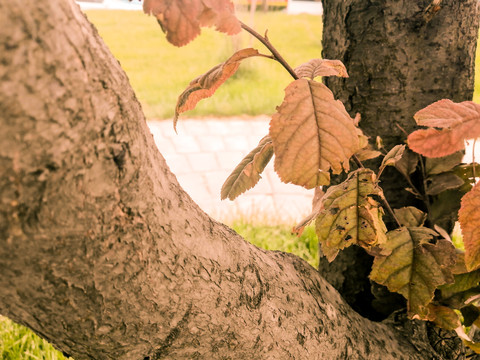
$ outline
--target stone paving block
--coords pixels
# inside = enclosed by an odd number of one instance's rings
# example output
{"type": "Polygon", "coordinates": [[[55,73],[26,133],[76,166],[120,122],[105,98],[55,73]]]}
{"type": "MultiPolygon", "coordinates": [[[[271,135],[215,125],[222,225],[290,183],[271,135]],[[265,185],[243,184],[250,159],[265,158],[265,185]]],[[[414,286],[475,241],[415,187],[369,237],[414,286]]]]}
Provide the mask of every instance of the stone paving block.
{"type": "Polygon", "coordinates": [[[201,201],[197,201],[206,198],[208,199],[212,197],[209,191],[204,182],[202,175],[196,174],[185,174],[183,175],[176,175],[178,181],[182,188],[191,196],[193,200],[197,202],[197,204],[201,205],[201,201]]]}
{"type": "Polygon", "coordinates": [[[178,139],[174,139],[173,141],[175,146],[176,151],[179,153],[191,153],[189,154],[197,153],[201,151],[200,147],[197,142],[196,137],[189,135],[183,135],[178,137],[178,139]]]}
{"type": "Polygon", "coordinates": [[[214,153],[193,153],[188,155],[189,159],[190,165],[193,171],[197,173],[204,173],[210,171],[217,170],[219,166],[216,158],[214,153]]]}
{"type": "Polygon", "coordinates": [[[244,151],[246,156],[251,149],[250,150],[250,145],[248,140],[248,136],[244,134],[245,135],[232,135],[224,138],[224,140],[228,146],[229,149],[233,151],[244,151]]]}
{"type": "Polygon", "coordinates": [[[197,140],[200,147],[203,152],[212,152],[223,151],[227,150],[227,148],[224,140],[222,136],[208,135],[197,136],[197,140]]]}
{"type": "Polygon", "coordinates": [[[222,169],[226,171],[230,174],[234,169],[248,153],[248,151],[225,151],[221,152],[217,152],[216,155],[220,169],[222,169]]]}
{"type": "MultiPolygon", "coordinates": [[[[182,122],[182,134],[186,134],[194,136],[200,136],[210,134],[210,129],[206,126],[205,125],[205,121],[210,121],[208,120],[201,119],[189,120],[185,120],[179,119],[179,123],[182,122]]],[[[181,135],[180,131],[178,135],[181,135]]]]}
{"type": "Polygon", "coordinates": [[[168,165],[171,170],[175,175],[190,174],[192,173],[192,169],[188,160],[188,156],[186,154],[170,153],[162,153],[168,165]]]}
{"type": "Polygon", "coordinates": [[[228,171],[215,169],[217,170],[207,172],[204,174],[205,180],[206,183],[210,192],[213,196],[219,200],[220,200],[220,197],[221,189],[225,181],[230,174],[228,171]]]}

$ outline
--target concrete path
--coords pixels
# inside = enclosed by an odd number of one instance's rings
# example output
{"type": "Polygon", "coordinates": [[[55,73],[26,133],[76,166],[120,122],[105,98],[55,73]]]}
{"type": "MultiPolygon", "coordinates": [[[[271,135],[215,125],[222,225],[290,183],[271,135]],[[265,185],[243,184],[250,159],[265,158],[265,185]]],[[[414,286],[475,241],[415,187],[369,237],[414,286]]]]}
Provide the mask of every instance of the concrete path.
{"type": "Polygon", "coordinates": [[[239,196],[235,201],[220,200],[220,191],[224,182],[238,163],[257,145],[259,140],[268,133],[269,116],[219,119],[205,118],[192,120],[180,119],[177,126],[178,134],[174,133],[172,121],[148,121],[149,126],[159,149],[181,185],[197,204],[210,215],[218,220],[227,221],[240,217],[250,220],[263,221],[270,223],[293,223],[310,212],[313,192],[294,185],[281,183],[273,169],[273,158],[262,175],[262,178],[256,187],[239,196]]]}

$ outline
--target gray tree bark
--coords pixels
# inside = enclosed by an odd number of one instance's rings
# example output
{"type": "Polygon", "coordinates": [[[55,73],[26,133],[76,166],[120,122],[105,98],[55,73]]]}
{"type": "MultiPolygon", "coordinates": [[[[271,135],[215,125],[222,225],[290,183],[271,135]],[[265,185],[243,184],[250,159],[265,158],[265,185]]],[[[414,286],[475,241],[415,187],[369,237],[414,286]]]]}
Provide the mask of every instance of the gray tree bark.
{"type": "Polygon", "coordinates": [[[209,218],[181,188],[157,149],[127,78],[98,35],[73,1],[23,0],[0,0],[0,229],[0,313],[30,328],[76,359],[326,359],[440,359],[428,342],[424,324],[408,323],[411,327],[401,332],[393,325],[371,322],[355,313],[317,271],[295,256],[279,252],[268,252],[250,245],[227,227],[209,218]]]}
{"type": "MultiPolygon", "coordinates": [[[[438,9],[431,5],[433,0],[323,0],[324,13],[323,22],[323,58],[343,60],[350,77],[346,79],[333,77],[325,78],[326,84],[345,105],[351,115],[361,114],[360,126],[373,143],[378,135],[382,138],[387,150],[406,141],[406,136],[417,128],[413,116],[416,112],[434,102],[446,98],[459,102],[469,100],[473,97],[475,54],[478,36],[479,14],[477,0],[442,0],[438,9]]],[[[356,310],[367,316],[376,318],[383,316],[371,307],[373,297],[370,291],[370,283],[366,278],[371,262],[370,257],[358,249],[349,249],[347,253],[342,253],[334,263],[330,264],[324,259],[320,262],[320,270],[356,310]],[[352,278],[351,273],[359,275],[352,278]]],[[[383,173],[381,185],[392,207],[416,206],[425,211],[429,210],[429,223],[438,225],[452,231],[463,193],[457,190],[451,190],[429,199],[429,208],[404,189],[410,186],[396,170],[390,167],[383,173]]],[[[412,179],[418,188],[423,189],[423,178],[417,172],[412,179]]],[[[382,303],[392,305],[396,300],[390,299],[382,303]]],[[[379,163],[371,162],[368,166],[375,167],[379,163]]]]}

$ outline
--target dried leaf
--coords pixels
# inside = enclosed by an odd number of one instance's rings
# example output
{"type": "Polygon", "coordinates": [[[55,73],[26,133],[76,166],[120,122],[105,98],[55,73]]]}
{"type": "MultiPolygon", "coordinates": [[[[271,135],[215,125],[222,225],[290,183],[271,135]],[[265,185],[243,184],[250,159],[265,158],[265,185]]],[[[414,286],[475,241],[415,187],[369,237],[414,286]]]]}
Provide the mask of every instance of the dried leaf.
{"type": "Polygon", "coordinates": [[[376,158],[382,155],[382,154],[380,151],[374,150],[369,147],[361,149],[355,153],[355,155],[360,161],[364,161],[376,158]]]}
{"type": "Polygon", "coordinates": [[[328,185],[330,180],[329,169],[338,174],[343,170],[349,171],[349,158],[365,144],[365,137],[355,125],[354,120],[349,116],[341,102],[334,99],[332,92],[324,85],[314,81],[299,78],[287,86],[284,102],[279,106],[270,123],[270,135],[273,141],[275,152],[275,169],[283,182],[296,184],[308,188],[312,188],[322,185],[328,185]]]}
{"type": "Polygon", "coordinates": [[[446,172],[448,173],[443,173],[430,177],[426,179],[427,186],[426,190],[426,194],[431,195],[437,195],[442,192],[450,189],[454,189],[459,187],[463,185],[464,181],[458,176],[451,172],[446,172]]]}
{"type": "Polygon", "coordinates": [[[441,293],[442,297],[446,299],[454,295],[468,290],[476,286],[480,283],[480,270],[475,271],[462,274],[454,275],[454,283],[446,285],[440,286],[441,293]]]}
{"type": "Polygon", "coordinates": [[[387,166],[395,166],[395,164],[402,159],[406,146],[404,145],[397,145],[391,149],[385,156],[382,162],[381,167],[381,168],[387,166]]]}
{"type": "Polygon", "coordinates": [[[227,198],[233,200],[247,190],[252,188],[257,184],[261,177],[260,175],[270,160],[273,155],[273,147],[272,142],[269,136],[265,136],[259,143],[257,147],[248,154],[233,171],[231,175],[227,179],[221,189],[221,199],[223,200],[227,198]]]}
{"type": "Polygon", "coordinates": [[[347,180],[340,184],[329,188],[322,199],[323,208],[316,221],[316,230],[323,252],[329,261],[333,261],[340,250],[355,244],[359,245],[367,249],[371,248],[386,241],[386,228],[382,220],[383,212],[378,203],[367,196],[374,194],[378,195],[381,190],[375,183],[376,178],[374,173],[368,169],[360,169],[349,174],[347,180]]]}
{"type": "Polygon", "coordinates": [[[234,13],[234,6],[230,0],[144,0],[143,9],[146,14],[153,14],[157,19],[163,31],[166,32],[167,40],[175,46],[184,46],[201,33],[200,27],[215,26],[216,30],[230,35],[234,35],[241,31],[241,25],[234,13]]]}
{"type": "Polygon", "coordinates": [[[407,299],[409,315],[419,314],[422,319],[428,314],[427,305],[433,298],[435,289],[439,286],[453,281],[451,270],[455,261],[455,250],[452,244],[445,240],[438,240],[436,244],[430,244],[429,240],[436,234],[433,230],[422,227],[410,228],[402,227],[387,234],[388,240],[382,247],[392,252],[387,256],[377,256],[374,261],[370,278],[380,284],[387,286],[390,291],[397,292],[403,295],[407,299]]]}
{"type": "Polygon", "coordinates": [[[429,175],[433,175],[438,174],[452,170],[453,168],[461,163],[464,156],[464,151],[459,151],[445,157],[437,158],[427,158],[425,164],[425,172],[429,175]]]}
{"type": "Polygon", "coordinates": [[[464,141],[468,139],[474,139],[480,136],[480,105],[467,101],[459,103],[455,103],[450,100],[444,99],[432,104],[416,113],[414,117],[418,125],[442,128],[442,130],[432,128],[419,130],[414,132],[408,136],[408,142],[409,146],[412,150],[425,156],[434,158],[449,155],[464,149],[464,141]]]}
{"type": "Polygon", "coordinates": [[[309,61],[300,65],[294,70],[299,78],[309,78],[313,80],[315,77],[324,76],[335,76],[348,78],[348,74],[346,69],[343,63],[339,60],[317,59],[313,59],[309,61]]]}
{"type": "Polygon", "coordinates": [[[321,187],[316,187],[314,193],[314,197],[312,201],[312,212],[306,217],[299,222],[291,231],[299,236],[302,234],[305,227],[317,217],[322,209],[322,200],[324,193],[321,187]]]}
{"type": "Polygon", "coordinates": [[[237,71],[241,61],[249,57],[255,56],[259,55],[258,50],[251,48],[247,48],[237,52],[225,62],[216,66],[204,74],[194,79],[179,97],[176,106],[174,118],[174,127],[175,127],[180,113],[194,109],[197,103],[203,99],[212,96],[217,89],[230,77],[237,71]]]}
{"type": "Polygon", "coordinates": [[[477,183],[471,191],[464,195],[461,201],[461,207],[459,211],[459,220],[462,231],[465,248],[465,262],[468,270],[473,270],[480,267],[480,183],[477,183]]]}
{"type": "MultiPolygon", "coordinates": [[[[463,339],[463,337],[462,336],[463,342],[466,346],[467,346],[473,351],[478,354],[480,354],[480,344],[479,342],[475,342],[467,340],[468,339],[463,339]]],[[[469,337],[465,334],[464,332],[465,336],[469,337]]],[[[459,336],[461,337],[460,334],[459,336]]],[[[458,335],[458,332],[457,333],[458,335]]]]}
{"type": "Polygon", "coordinates": [[[426,319],[433,322],[438,326],[444,329],[449,330],[454,330],[462,326],[460,319],[457,313],[452,309],[448,307],[439,305],[429,304],[428,307],[428,315],[426,319]]]}
{"type": "Polygon", "coordinates": [[[416,169],[419,160],[417,155],[411,151],[407,149],[403,152],[402,158],[395,163],[395,168],[399,171],[406,176],[408,176],[413,173],[416,169]]]}
{"type": "Polygon", "coordinates": [[[427,215],[423,212],[415,207],[409,206],[410,207],[405,207],[398,209],[394,209],[395,216],[399,221],[402,226],[409,227],[421,227],[424,223],[427,215]]]}

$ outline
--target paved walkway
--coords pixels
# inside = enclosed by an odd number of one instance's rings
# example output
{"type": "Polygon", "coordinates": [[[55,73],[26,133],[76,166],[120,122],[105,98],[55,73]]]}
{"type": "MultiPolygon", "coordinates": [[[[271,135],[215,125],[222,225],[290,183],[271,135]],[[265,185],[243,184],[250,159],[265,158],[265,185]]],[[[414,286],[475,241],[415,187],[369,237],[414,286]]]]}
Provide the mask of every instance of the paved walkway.
{"type": "Polygon", "coordinates": [[[220,190],[227,177],[248,152],[254,148],[262,137],[268,133],[269,116],[260,116],[218,120],[212,118],[194,119],[196,120],[180,119],[177,126],[178,134],[174,133],[172,121],[149,121],[148,123],[158,147],[180,184],[201,208],[216,219],[226,221],[241,217],[251,220],[264,221],[271,223],[293,223],[309,213],[314,192],[294,185],[281,183],[273,169],[273,158],[265,170],[257,186],[241,195],[234,201],[220,199],[220,190]]]}

